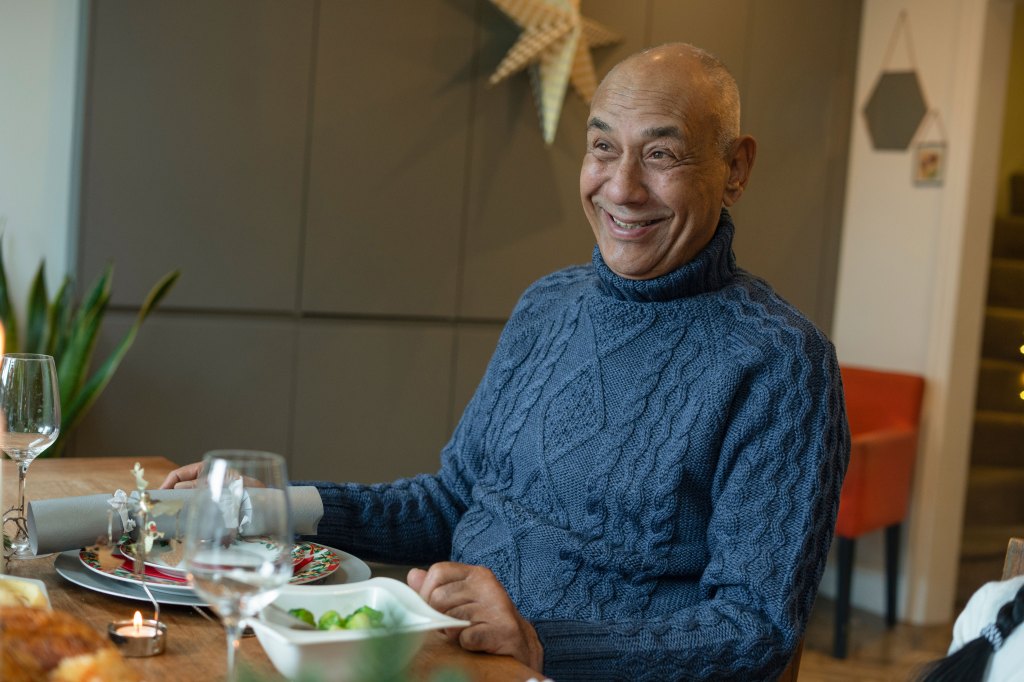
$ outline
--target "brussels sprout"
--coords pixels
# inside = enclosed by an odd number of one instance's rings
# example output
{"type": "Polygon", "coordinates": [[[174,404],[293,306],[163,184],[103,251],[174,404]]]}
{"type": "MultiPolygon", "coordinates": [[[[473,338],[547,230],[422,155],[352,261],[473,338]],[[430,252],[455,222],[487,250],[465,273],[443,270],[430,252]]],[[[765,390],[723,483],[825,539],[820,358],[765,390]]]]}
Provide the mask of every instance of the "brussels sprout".
{"type": "Polygon", "coordinates": [[[315,627],[317,624],[314,614],[309,610],[302,608],[289,609],[288,613],[294,617],[309,624],[310,625],[315,627]]]}
{"type": "Polygon", "coordinates": [[[347,629],[368,629],[382,626],[383,617],[382,613],[368,606],[362,606],[346,618],[344,627],[347,629]]]}
{"type": "Polygon", "coordinates": [[[332,630],[345,629],[345,622],[337,611],[333,610],[329,610],[322,614],[317,623],[317,628],[321,630],[332,630]]]}

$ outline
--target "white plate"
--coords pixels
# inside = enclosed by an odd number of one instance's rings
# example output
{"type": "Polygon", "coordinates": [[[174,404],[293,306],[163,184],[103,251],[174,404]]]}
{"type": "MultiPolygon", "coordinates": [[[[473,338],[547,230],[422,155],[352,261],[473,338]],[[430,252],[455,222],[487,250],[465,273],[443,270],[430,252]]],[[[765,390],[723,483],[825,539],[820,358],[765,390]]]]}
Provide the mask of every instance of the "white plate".
{"type": "MultiPolygon", "coordinates": [[[[78,550],[70,550],[59,555],[55,561],[54,566],[57,573],[67,580],[82,587],[105,594],[140,601],[150,601],[143,588],[127,582],[112,580],[87,568],[80,560],[78,550]]],[[[204,606],[207,604],[192,591],[180,592],[171,592],[153,589],[153,596],[159,603],[169,605],[204,606]]]]}

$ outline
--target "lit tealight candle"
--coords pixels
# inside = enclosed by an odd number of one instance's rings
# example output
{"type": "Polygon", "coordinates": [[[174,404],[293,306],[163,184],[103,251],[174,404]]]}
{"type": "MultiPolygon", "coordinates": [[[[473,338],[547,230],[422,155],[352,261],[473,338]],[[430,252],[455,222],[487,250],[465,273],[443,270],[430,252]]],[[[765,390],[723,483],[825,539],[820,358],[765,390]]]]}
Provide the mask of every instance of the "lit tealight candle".
{"type": "Polygon", "coordinates": [[[148,625],[143,625],[143,619],[140,611],[135,611],[132,625],[124,626],[117,628],[116,633],[125,637],[144,637],[151,638],[155,636],[157,631],[156,628],[148,625]]]}
{"type": "Polygon", "coordinates": [[[124,656],[131,657],[137,657],[157,655],[163,652],[166,638],[166,625],[156,620],[144,620],[140,612],[136,611],[132,621],[116,621],[108,626],[108,635],[112,642],[117,646],[124,656]]]}

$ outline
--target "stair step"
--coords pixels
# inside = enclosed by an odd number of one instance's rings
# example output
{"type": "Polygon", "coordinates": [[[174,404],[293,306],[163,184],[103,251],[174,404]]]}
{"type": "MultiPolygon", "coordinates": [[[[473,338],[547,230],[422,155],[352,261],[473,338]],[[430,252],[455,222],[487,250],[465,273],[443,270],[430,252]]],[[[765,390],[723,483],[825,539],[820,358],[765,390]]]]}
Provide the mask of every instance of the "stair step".
{"type": "Polygon", "coordinates": [[[964,517],[966,525],[1024,525],[1024,468],[1004,467],[972,466],[969,473],[964,517]]]}
{"type": "Polygon", "coordinates": [[[961,553],[965,558],[978,559],[987,559],[998,558],[1002,560],[1005,556],[1009,539],[1013,537],[1024,537],[1024,522],[1016,524],[972,524],[968,522],[964,526],[961,547],[961,553]]]}
{"type": "Polygon", "coordinates": [[[1007,258],[1024,259],[1024,216],[1015,216],[1009,215],[998,217],[995,222],[992,247],[992,258],[1007,258]]]}
{"type": "Polygon", "coordinates": [[[982,357],[1024,363],[1024,353],[1020,350],[1024,344],[1024,310],[998,307],[990,307],[986,309],[982,347],[982,357]]]}
{"type": "Polygon", "coordinates": [[[975,416],[971,450],[971,466],[1024,467],[1024,414],[1011,414],[998,412],[978,411],[975,416]]]}
{"type": "Polygon", "coordinates": [[[988,290],[988,305],[1024,309],[1024,260],[993,258],[990,267],[988,290]]]}
{"type": "Polygon", "coordinates": [[[983,359],[979,367],[976,405],[978,410],[1006,412],[1014,414],[1024,414],[1024,401],[1021,397],[1021,393],[1024,389],[1024,366],[1020,363],[983,359]]]}
{"type": "Polygon", "coordinates": [[[956,613],[960,612],[974,593],[987,582],[1000,580],[1002,571],[1003,557],[992,557],[980,559],[961,557],[957,576],[956,599],[956,613]]]}

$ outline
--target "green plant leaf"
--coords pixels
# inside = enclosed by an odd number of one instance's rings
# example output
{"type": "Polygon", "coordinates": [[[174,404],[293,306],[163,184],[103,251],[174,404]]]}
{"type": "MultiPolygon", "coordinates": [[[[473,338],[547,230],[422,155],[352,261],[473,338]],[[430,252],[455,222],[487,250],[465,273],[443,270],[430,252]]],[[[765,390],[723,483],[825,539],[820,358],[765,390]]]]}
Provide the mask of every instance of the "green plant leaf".
{"type": "Polygon", "coordinates": [[[24,346],[25,352],[40,353],[44,350],[47,315],[48,296],[45,279],[45,260],[40,263],[31,286],[26,316],[26,337],[24,346]]]}
{"type": "Polygon", "coordinates": [[[82,387],[110,295],[110,284],[112,276],[112,266],[108,266],[91,289],[87,297],[74,314],[65,349],[58,361],[58,379],[61,397],[62,413],[69,406],[82,387]]]}
{"type": "Polygon", "coordinates": [[[93,374],[83,388],[74,395],[63,414],[61,433],[70,432],[91,406],[109,382],[121,361],[132,345],[143,322],[174,285],[180,275],[179,271],[175,270],[164,276],[150,291],[141,307],[134,323],[111,353],[93,374]]]}
{"type": "Polygon", "coordinates": [[[66,346],[70,329],[70,322],[73,309],[72,298],[72,279],[66,275],[48,310],[48,333],[45,353],[56,358],[61,356],[66,346]]]}
{"type": "Polygon", "coordinates": [[[0,236],[0,321],[3,325],[5,335],[4,348],[5,352],[15,352],[19,350],[18,337],[19,339],[17,320],[11,304],[6,274],[3,263],[2,236],[0,236]]]}

